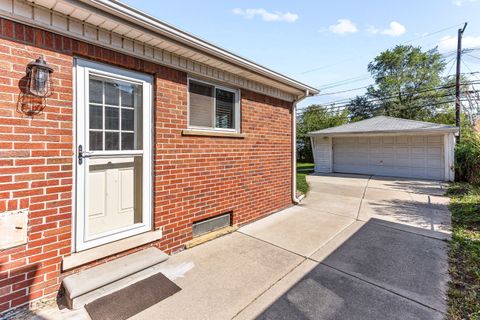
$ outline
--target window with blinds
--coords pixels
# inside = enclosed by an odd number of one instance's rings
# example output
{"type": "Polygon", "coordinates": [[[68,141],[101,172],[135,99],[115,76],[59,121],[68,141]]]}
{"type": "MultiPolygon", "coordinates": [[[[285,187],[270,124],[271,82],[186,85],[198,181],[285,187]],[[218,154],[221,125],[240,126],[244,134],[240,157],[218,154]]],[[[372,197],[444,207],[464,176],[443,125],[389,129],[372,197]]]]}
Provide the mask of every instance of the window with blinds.
{"type": "Polygon", "coordinates": [[[189,80],[189,127],[195,128],[212,129],[234,131],[238,131],[239,123],[239,102],[237,90],[221,87],[211,84],[194,80],[189,80]]]}

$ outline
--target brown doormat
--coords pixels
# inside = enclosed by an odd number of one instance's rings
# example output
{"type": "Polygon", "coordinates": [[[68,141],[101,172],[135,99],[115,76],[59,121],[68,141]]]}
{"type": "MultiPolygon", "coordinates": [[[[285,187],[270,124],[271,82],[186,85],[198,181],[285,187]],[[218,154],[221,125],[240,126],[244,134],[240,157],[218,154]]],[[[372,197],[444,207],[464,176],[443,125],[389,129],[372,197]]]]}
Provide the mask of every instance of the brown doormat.
{"type": "Polygon", "coordinates": [[[163,273],[159,273],[131,285],[125,288],[100,298],[84,306],[92,319],[93,320],[124,320],[142,311],[181,290],[177,285],[162,274],[163,273]]]}

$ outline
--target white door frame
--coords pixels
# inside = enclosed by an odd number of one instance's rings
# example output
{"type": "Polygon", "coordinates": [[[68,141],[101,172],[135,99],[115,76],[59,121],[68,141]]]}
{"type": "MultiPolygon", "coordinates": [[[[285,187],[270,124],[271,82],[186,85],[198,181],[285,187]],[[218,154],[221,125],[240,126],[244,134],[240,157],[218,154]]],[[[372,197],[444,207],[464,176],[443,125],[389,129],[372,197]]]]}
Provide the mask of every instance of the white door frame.
{"type": "Polygon", "coordinates": [[[144,74],[78,58],[75,58],[75,104],[76,148],[74,154],[74,161],[76,176],[75,198],[76,211],[74,227],[75,251],[80,251],[118,240],[151,230],[153,222],[152,197],[152,154],[153,120],[152,113],[153,99],[152,88],[153,78],[149,75],[144,74]],[[88,201],[88,193],[86,189],[86,169],[89,163],[89,158],[83,158],[83,163],[79,165],[78,148],[81,144],[84,151],[88,151],[90,157],[115,155],[122,156],[143,155],[142,168],[142,223],[138,223],[128,227],[100,234],[94,238],[86,240],[86,205],[88,201]],[[127,151],[89,151],[88,142],[88,125],[89,121],[88,106],[89,97],[88,82],[90,73],[104,77],[121,80],[142,85],[143,90],[142,94],[143,102],[142,106],[143,120],[143,150],[127,151]]]}

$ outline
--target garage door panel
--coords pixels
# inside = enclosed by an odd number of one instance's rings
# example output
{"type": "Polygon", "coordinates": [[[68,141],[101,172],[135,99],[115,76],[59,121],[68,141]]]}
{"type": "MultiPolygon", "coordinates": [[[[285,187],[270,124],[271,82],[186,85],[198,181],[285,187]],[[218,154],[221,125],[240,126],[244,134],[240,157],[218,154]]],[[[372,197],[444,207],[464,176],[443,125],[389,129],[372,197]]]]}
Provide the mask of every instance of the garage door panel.
{"type": "Polygon", "coordinates": [[[334,152],[341,153],[351,153],[355,152],[356,149],[354,145],[351,145],[348,144],[344,145],[335,145],[334,148],[334,152]]]}
{"type": "Polygon", "coordinates": [[[394,158],[392,157],[386,157],[376,156],[372,156],[371,158],[370,156],[370,160],[368,163],[373,166],[394,166],[394,158]]]}
{"type": "Polygon", "coordinates": [[[365,138],[361,137],[362,138],[358,138],[358,144],[362,144],[367,145],[369,144],[369,138],[365,138]]]}
{"type": "Polygon", "coordinates": [[[353,137],[351,138],[335,138],[336,142],[338,142],[340,144],[346,144],[350,143],[351,144],[355,144],[356,140],[357,139],[353,137]]]}
{"type": "Polygon", "coordinates": [[[403,157],[408,157],[410,152],[410,148],[407,146],[396,146],[395,149],[395,155],[400,157],[405,156],[403,157]]]}
{"type": "Polygon", "coordinates": [[[369,157],[368,153],[358,153],[360,154],[353,155],[350,157],[350,161],[356,164],[363,165],[368,165],[369,163],[369,157]]]}
{"type": "Polygon", "coordinates": [[[373,137],[369,138],[370,140],[370,144],[381,144],[381,137],[373,137]]]}
{"type": "Polygon", "coordinates": [[[424,168],[425,167],[426,159],[427,158],[424,157],[420,158],[411,158],[410,164],[409,166],[413,167],[417,167],[424,168]]]}
{"type": "Polygon", "coordinates": [[[433,143],[440,144],[444,141],[441,140],[443,140],[441,136],[428,136],[427,138],[427,142],[429,143],[433,143]]]}
{"type": "Polygon", "coordinates": [[[423,144],[421,145],[425,144],[426,137],[422,136],[412,136],[411,139],[412,139],[412,143],[415,145],[416,144],[423,144]]]}
{"type": "Polygon", "coordinates": [[[412,165],[410,159],[407,157],[403,158],[404,157],[400,158],[396,158],[394,164],[394,166],[403,167],[410,167],[412,165]]]}
{"type": "Polygon", "coordinates": [[[407,136],[399,136],[395,137],[395,143],[398,145],[408,145],[409,143],[409,137],[407,136]]]}
{"type": "Polygon", "coordinates": [[[395,140],[394,137],[382,137],[382,140],[383,144],[393,144],[395,140]]]}
{"type": "Polygon", "coordinates": [[[334,171],[338,172],[392,176],[443,180],[444,170],[444,163],[443,136],[405,136],[377,137],[341,138],[334,138],[333,167],[334,171]]]}
{"type": "Polygon", "coordinates": [[[393,145],[387,145],[389,146],[384,146],[384,147],[380,149],[379,155],[381,155],[387,157],[393,157],[394,151],[395,151],[393,145]]]}
{"type": "Polygon", "coordinates": [[[427,177],[425,178],[430,179],[439,180],[443,180],[443,171],[442,169],[438,169],[434,170],[435,169],[429,169],[431,170],[427,170],[427,177]]]}
{"type": "Polygon", "coordinates": [[[427,147],[427,155],[430,156],[435,156],[437,157],[441,155],[443,151],[443,147],[442,149],[439,145],[438,147],[427,147]]]}

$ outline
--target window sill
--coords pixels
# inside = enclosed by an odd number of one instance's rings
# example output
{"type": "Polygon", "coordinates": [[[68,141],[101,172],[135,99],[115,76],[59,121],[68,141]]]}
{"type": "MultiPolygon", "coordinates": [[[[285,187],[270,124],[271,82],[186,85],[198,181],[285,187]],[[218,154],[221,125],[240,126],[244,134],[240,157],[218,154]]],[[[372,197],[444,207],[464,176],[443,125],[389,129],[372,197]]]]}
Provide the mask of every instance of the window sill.
{"type": "Polygon", "coordinates": [[[100,259],[123,252],[130,249],[153,242],[162,238],[162,229],[159,230],[151,231],[103,245],[75,253],[69,256],[63,258],[62,265],[62,271],[68,270],[88,263],[100,259]]]}
{"type": "Polygon", "coordinates": [[[245,138],[245,134],[234,132],[215,131],[213,130],[205,130],[185,129],[187,130],[182,130],[182,135],[187,136],[200,136],[219,137],[234,138],[238,138],[242,139],[245,138]]]}

